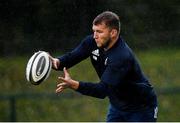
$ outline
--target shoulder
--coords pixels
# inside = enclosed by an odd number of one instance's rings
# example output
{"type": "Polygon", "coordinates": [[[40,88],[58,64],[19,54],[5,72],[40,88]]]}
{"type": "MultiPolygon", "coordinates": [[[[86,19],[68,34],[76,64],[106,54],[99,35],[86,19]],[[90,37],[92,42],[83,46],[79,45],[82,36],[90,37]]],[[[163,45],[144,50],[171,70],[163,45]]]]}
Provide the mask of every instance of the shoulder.
{"type": "Polygon", "coordinates": [[[81,41],[83,42],[92,43],[94,39],[93,40],[93,35],[88,35],[81,41]]]}
{"type": "Polygon", "coordinates": [[[89,35],[87,36],[81,41],[81,45],[88,46],[96,46],[96,44],[94,40],[93,35],[89,35]]]}
{"type": "Polygon", "coordinates": [[[126,44],[124,40],[119,40],[118,44],[117,45],[114,49],[110,51],[108,55],[109,59],[109,64],[113,65],[114,64],[118,65],[119,64],[125,64],[129,63],[128,64],[133,62],[134,57],[133,52],[130,47],[126,44]]]}

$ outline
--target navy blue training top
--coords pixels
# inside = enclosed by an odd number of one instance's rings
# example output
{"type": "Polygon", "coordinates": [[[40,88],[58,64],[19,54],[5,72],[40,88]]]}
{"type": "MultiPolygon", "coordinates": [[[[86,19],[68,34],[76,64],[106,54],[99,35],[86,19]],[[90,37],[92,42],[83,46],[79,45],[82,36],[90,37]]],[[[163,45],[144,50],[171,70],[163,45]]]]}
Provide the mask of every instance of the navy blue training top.
{"type": "Polygon", "coordinates": [[[59,56],[60,64],[59,70],[63,70],[63,67],[69,68],[83,60],[89,57],[91,58],[91,61],[100,79],[100,83],[84,82],[80,81],[79,87],[76,91],[80,92],[81,94],[95,97],[99,98],[103,98],[108,97],[111,104],[116,108],[120,110],[140,110],[148,107],[152,107],[157,105],[156,95],[152,87],[149,82],[144,75],[136,58],[132,51],[125,42],[120,36],[115,44],[107,52],[102,49],[97,47],[96,43],[91,34],[85,38],[74,50],[60,57],[59,56]]]}

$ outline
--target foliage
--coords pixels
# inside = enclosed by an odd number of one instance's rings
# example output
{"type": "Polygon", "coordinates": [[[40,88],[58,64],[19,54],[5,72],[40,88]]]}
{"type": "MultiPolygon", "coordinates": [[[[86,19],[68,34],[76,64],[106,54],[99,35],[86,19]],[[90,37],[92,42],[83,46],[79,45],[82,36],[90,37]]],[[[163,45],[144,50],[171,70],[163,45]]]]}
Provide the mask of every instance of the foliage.
{"type": "Polygon", "coordinates": [[[134,0],[136,1],[128,0],[113,0],[109,1],[99,0],[53,0],[0,0],[0,38],[1,36],[0,45],[0,56],[14,55],[14,56],[18,55],[31,53],[37,50],[45,50],[51,52],[56,52],[60,50],[66,50],[71,48],[79,42],[86,35],[92,33],[91,28],[93,19],[100,13],[104,11],[109,10],[115,12],[120,16],[121,24],[121,33],[129,42],[132,47],[143,48],[143,49],[155,47],[170,46],[179,46],[179,4],[180,4],[179,0],[134,0]]]}

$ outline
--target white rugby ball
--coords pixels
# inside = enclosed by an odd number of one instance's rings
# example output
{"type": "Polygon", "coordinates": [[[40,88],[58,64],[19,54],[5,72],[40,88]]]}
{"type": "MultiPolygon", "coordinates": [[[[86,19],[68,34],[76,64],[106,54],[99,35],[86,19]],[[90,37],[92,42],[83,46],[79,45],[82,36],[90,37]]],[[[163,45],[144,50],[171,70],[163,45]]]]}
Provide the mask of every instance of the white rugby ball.
{"type": "Polygon", "coordinates": [[[50,59],[48,54],[44,51],[40,51],[33,54],[33,55],[29,60],[26,67],[26,77],[27,81],[28,81],[35,85],[39,85],[40,83],[48,78],[50,74],[52,66],[52,63],[50,59]]]}

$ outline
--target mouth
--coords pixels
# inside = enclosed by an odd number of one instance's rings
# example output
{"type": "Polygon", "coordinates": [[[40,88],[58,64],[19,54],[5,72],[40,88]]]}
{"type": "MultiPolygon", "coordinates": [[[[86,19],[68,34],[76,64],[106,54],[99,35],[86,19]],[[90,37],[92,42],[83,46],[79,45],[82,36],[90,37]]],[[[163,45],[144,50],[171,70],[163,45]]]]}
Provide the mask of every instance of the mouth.
{"type": "Polygon", "coordinates": [[[95,42],[97,43],[101,42],[99,40],[95,39],[95,42]]]}
{"type": "Polygon", "coordinates": [[[101,47],[101,45],[100,41],[95,40],[97,46],[100,47],[101,47]]]}
{"type": "Polygon", "coordinates": [[[96,40],[95,41],[97,45],[100,45],[100,42],[96,40]]]}

